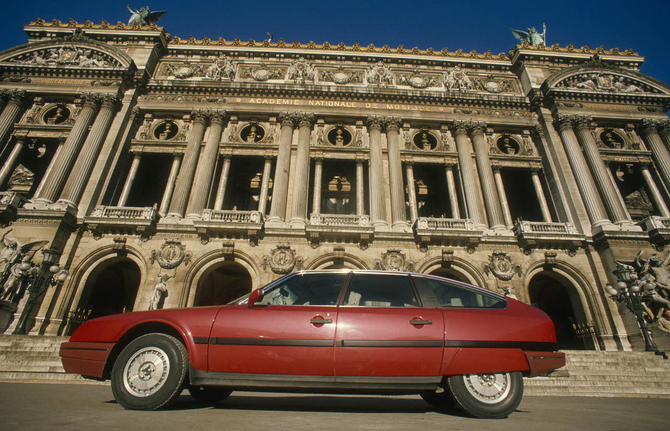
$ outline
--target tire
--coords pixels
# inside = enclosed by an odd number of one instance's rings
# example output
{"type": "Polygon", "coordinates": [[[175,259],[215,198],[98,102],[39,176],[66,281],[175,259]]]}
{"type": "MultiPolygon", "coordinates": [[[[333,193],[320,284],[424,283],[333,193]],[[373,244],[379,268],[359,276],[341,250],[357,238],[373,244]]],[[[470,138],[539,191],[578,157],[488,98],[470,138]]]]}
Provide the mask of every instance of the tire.
{"type": "Polygon", "coordinates": [[[141,336],[131,342],[122,350],[113,367],[111,377],[111,385],[114,396],[118,403],[128,410],[156,410],[164,407],[173,402],[183,389],[188,369],[188,356],[185,346],[176,338],[166,334],[154,333],[141,336]]]}
{"type": "Polygon", "coordinates": [[[456,404],[449,392],[440,388],[434,392],[424,392],[419,394],[423,400],[434,407],[442,409],[450,409],[456,406],[456,404]]]}
{"type": "Polygon", "coordinates": [[[510,414],[516,410],[523,396],[523,379],[520,372],[502,372],[504,373],[474,374],[450,376],[447,381],[448,390],[460,408],[474,417],[492,419],[506,418],[510,414]]]}
{"type": "Polygon", "coordinates": [[[203,403],[210,404],[215,404],[221,401],[229,396],[233,391],[225,388],[204,386],[189,386],[188,390],[191,396],[198,401],[203,403]]]}

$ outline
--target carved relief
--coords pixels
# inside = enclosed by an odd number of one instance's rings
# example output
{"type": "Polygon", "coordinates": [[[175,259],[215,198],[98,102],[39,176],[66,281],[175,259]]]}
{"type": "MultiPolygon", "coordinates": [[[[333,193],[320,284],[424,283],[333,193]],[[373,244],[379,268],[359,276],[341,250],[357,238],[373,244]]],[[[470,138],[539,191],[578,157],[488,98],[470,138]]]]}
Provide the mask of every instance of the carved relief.
{"type": "Polygon", "coordinates": [[[391,249],[384,253],[381,259],[376,259],[374,265],[374,269],[381,270],[406,271],[414,271],[414,262],[407,259],[404,253],[396,249],[391,249]]]}
{"type": "Polygon", "coordinates": [[[636,80],[626,77],[609,73],[595,72],[591,73],[587,73],[571,76],[556,84],[556,87],[578,90],[586,90],[599,92],[620,93],[658,93],[658,91],[636,80]]]}
{"type": "Polygon", "coordinates": [[[412,74],[400,74],[398,77],[398,85],[406,85],[410,86],[414,88],[423,89],[431,87],[437,86],[438,82],[437,77],[423,74],[421,74],[418,70],[414,70],[412,74]]]}
{"type": "Polygon", "coordinates": [[[485,91],[491,93],[498,93],[509,92],[513,91],[512,80],[504,79],[496,79],[492,76],[484,78],[473,78],[472,81],[474,88],[481,91],[485,91]]]}
{"type": "Polygon", "coordinates": [[[346,70],[343,66],[339,66],[337,69],[327,70],[322,70],[319,77],[321,81],[328,82],[332,82],[341,85],[352,83],[362,83],[361,71],[350,70],[346,70]]]}
{"type": "Polygon", "coordinates": [[[271,253],[269,256],[263,256],[262,266],[264,270],[268,265],[275,274],[287,274],[294,270],[301,270],[303,258],[296,257],[296,251],[290,248],[290,244],[279,244],[271,253]]]}
{"type": "Polygon", "coordinates": [[[217,59],[213,60],[213,63],[207,69],[205,74],[205,78],[219,81],[224,80],[234,80],[235,76],[235,64],[222,53],[217,59]]]}
{"type": "Polygon", "coordinates": [[[514,275],[521,275],[522,273],[521,265],[515,264],[510,256],[506,252],[500,251],[494,251],[490,257],[489,255],[489,262],[481,264],[487,275],[492,274],[499,279],[503,281],[510,281],[514,275]]]}
{"type": "Polygon", "coordinates": [[[308,62],[305,58],[301,57],[291,63],[288,69],[287,76],[287,80],[293,80],[297,84],[302,84],[308,81],[314,81],[315,74],[316,70],[314,64],[308,62]]]}
{"type": "Polygon", "coordinates": [[[158,262],[160,267],[164,269],[173,269],[179,266],[183,262],[186,266],[190,261],[192,254],[185,251],[185,246],[178,240],[166,240],[160,250],[151,250],[150,263],[158,262]]]}
{"type": "Polygon", "coordinates": [[[610,128],[606,128],[601,130],[594,130],[596,137],[596,141],[598,146],[602,148],[617,149],[624,149],[628,148],[626,136],[614,129],[610,128]]]}
{"type": "Polygon", "coordinates": [[[394,78],[393,74],[390,70],[390,68],[381,61],[379,61],[374,65],[369,68],[366,72],[366,79],[368,83],[381,86],[387,84],[393,84],[393,80],[394,78]]]}
{"type": "Polygon", "coordinates": [[[186,79],[198,76],[202,76],[204,68],[200,65],[191,65],[189,62],[180,63],[178,64],[172,63],[165,65],[165,72],[168,77],[173,77],[179,79],[186,79]]]}
{"type": "Polygon", "coordinates": [[[94,50],[88,47],[80,47],[73,45],[61,45],[63,46],[42,49],[24,53],[5,61],[29,65],[62,67],[65,66],[73,66],[85,68],[106,68],[123,67],[120,63],[110,56],[102,52],[94,50]]]}
{"type": "Polygon", "coordinates": [[[160,123],[154,130],[153,134],[154,138],[161,140],[170,140],[177,136],[179,132],[179,126],[174,122],[170,120],[160,123]]]}
{"type": "Polygon", "coordinates": [[[472,89],[472,82],[465,71],[460,68],[460,66],[456,66],[451,70],[444,76],[444,86],[447,91],[453,91],[466,92],[472,89]]]}
{"type": "Polygon", "coordinates": [[[351,133],[348,129],[341,125],[337,125],[337,126],[330,129],[327,134],[327,139],[330,144],[334,146],[347,146],[351,143],[353,138],[351,133]]]}
{"type": "Polygon", "coordinates": [[[257,143],[262,141],[265,136],[265,129],[256,122],[250,122],[248,125],[244,126],[240,132],[239,141],[249,143],[257,143]]]}
{"type": "Polygon", "coordinates": [[[414,135],[413,141],[414,147],[424,151],[436,150],[438,147],[438,140],[427,128],[423,128],[414,135]]]}
{"type": "Polygon", "coordinates": [[[279,79],[283,77],[284,73],[282,69],[276,68],[271,68],[262,62],[259,66],[255,67],[250,67],[243,69],[243,74],[241,75],[245,78],[250,78],[255,80],[261,82],[267,81],[273,79],[279,79]]]}

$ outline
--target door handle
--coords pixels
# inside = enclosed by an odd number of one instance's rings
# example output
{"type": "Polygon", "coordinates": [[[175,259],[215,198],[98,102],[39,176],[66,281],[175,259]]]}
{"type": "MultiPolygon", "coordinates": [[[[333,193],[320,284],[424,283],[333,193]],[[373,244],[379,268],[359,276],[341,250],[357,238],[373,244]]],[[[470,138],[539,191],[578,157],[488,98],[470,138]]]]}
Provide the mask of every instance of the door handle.
{"type": "Polygon", "coordinates": [[[333,320],[331,319],[319,318],[312,318],[310,321],[311,324],[318,325],[328,324],[333,323],[333,320]]]}
{"type": "Polygon", "coordinates": [[[414,319],[410,320],[410,322],[411,325],[420,326],[427,325],[431,325],[433,324],[432,320],[427,320],[414,319]]]}

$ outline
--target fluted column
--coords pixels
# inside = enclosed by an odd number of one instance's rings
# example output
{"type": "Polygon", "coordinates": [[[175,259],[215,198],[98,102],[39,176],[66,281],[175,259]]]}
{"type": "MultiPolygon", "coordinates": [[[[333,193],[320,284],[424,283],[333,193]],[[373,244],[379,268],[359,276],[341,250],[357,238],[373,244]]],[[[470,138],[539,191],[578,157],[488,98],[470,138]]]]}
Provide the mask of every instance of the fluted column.
{"type": "Polygon", "coordinates": [[[496,186],[499,200],[501,205],[506,226],[509,227],[513,226],[513,221],[505,191],[501,171],[501,167],[497,165],[492,166],[496,186]]]}
{"type": "Polygon", "coordinates": [[[305,113],[298,116],[299,127],[293,190],[293,196],[290,223],[292,227],[304,228],[307,217],[309,182],[310,159],[309,155],[311,131],[314,120],[314,115],[305,113]]]}
{"type": "Polygon", "coordinates": [[[586,159],[601,195],[612,221],[616,223],[627,223],[632,224],[629,214],[619,198],[612,182],[609,174],[591,131],[592,124],[589,117],[575,117],[575,127],[578,140],[584,151],[584,155],[586,159]]]}
{"type": "Polygon", "coordinates": [[[472,124],[471,129],[471,136],[475,152],[475,156],[486,209],[490,226],[493,229],[505,228],[505,223],[501,206],[494,179],[490,161],[488,156],[489,148],[483,133],[483,125],[479,124],[472,124]]]}
{"type": "Polygon", "coordinates": [[[386,219],[386,212],[384,186],[383,162],[381,140],[382,120],[377,117],[368,117],[367,121],[367,125],[369,133],[370,147],[369,175],[370,197],[370,213],[372,225],[376,227],[381,227],[388,226],[386,219]]]}
{"type": "Polygon", "coordinates": [[[141,151],[134,154],[132,162],[128,173],[120,196],[118,202],[118,206],[126,206],[129,195],[141,162],[142,155],[141,151]]]}
{"type": "Polygon", "coordinates": [[[416,187],[413,166],[413,162],[407,162],[405,166],[406,166],[406,173],[408,193],[409,202],[410,210],[410,218],[412,223],[419,218],[417,204],[416,187]]]}
{"type": "Polygon", "coordinates": [[[288,196],[289,178],[291,152],[293,132],[295,121],[295,115],[287,113],[280,113],[279,120],[281,125],[278,152],[273,185],[272,202],[269,223],[280,223],[285,222],[288,196]]]}
{"type": "Polygon", "coordinates": [[[57,198],[71,170],[74,163],[80,152],[90,126],[94,119],[97,110],[99,95],[85,96],[83,106],[62,148],[52,162],[52,166],[47,175],[45,175],[41,183],[39,193],[36,198],[36,202],[47,203],[53,203],[57,198]]]}
{"type": "Polygon", "coordinates": [[[5,183],[16,167],[17,163],[22,151],[25,147],[25,137],[16,137],[16,142],[8,158],[5,162],[0,173],[0,187],[3,187],[5,183]]]}
{"type": "Polygon", "coordinates": [[[409,231],[409,227],[407,220],[405,205],[405,197],[403,180],[402,165],[400,154],[400,149],[399,128],[400,118],[393,117],[386,120],[386,131],[388,146],[389,178],[390,189],[392,224],[394,230],[405,232],[409,231]]]}
{"type": "Polygon", "coordinates": [[[658,131],[660,135],[666,146],[666,147],[670,147],[670,119],[666,120],[660,120],[658,124],[658,131]]]}
{"type": "Polygon", "coordinates": [[[607,214],[598,194],[596,186],[578,142],[572,124],[572,118],[564,116],[560,116],[554,121],[566,151],[571,168],[574,173],[576,182],[586,208],[591,224],[594,226],[611,223],[607,216],[607,214]]]}
{"type": "Polygon", "coordinates": [[[225,198],[231,163],[231,155],[226,155],[223,160],[219,183],[215,200],[214,209],[217,210],[222,210],[225,198]]]}
{"type": "MultiPolygon", "coordinates": [[[[658,127],[664,123],[654,120],[650,120],[644,119],[641,123],[639,128],[642,136],[651,152],[655,163],[662,179],[665,184],[666,188],[670,189],[670,153],[658,132],[658,127]]],[[[670,143],[666,139],[666,144],[670,145],[670,143]]]]}
{"type": "Polygon", "coordinates": [[[172,164],[165,190],[162,197],[159,213],[161,216],[165,216],[169,208],[173,193],[176,181],[179,171],[183,154],[181,153],[175,153],[174,155],[172,164]]]}
{"type": "Polygon", "coordinates": [[[201,218],[209,197],[209,193],[216,165],[219,145],[226,118],[226,111],[217,111],[210,114],[210,126],[209,133],[205,147],[202,156],[199,161],[195,178],[193,185],[187,213],[189,218],[201,218]]]}
{"type": "Polygon", "coordinates": [[[315,161],[314,174],[313,195],[312,210],[312,214],[319,215],[321,212],[322,183],[323,162],[323,158],[316,158],[315,161]]]}
{"type": "Polygon", "coordinates": [[[459,204],[457,189],[453,170],[454,166],[453,164],[447,164],[445,167],[445,172],[448,190],[450,202],[451,210],[452,211],[451,216],[454,219],[461,219],[459,204]]]}
{"type": "Polygon", "coordinates": [[[356,214],[360,216],[365,215],[365,185],[364,168],[364,164],[365,160],[361,158],[357,158],[356,161],[356,214]]]}
{"type": "Polygon", "coordinates": [[[95,164],[97,158],[116,113],[118,98],[114,95],[104,95],[102,99],[101,107],[83,146],[76,159],[73,167],[59,201],[76,208],[80,200],[95,164]]]}
{"type": "Polygon", "coordinates": [[[479,204],[476,176],[472,159],[472,152],[470,143],[468,137],[466,123],[462,122],[458,122],[454,124],[453,135],[454,133],[459,160],[459,167],[461,175],[461,180],[464,190],[466,207],[468,218],[472,219],[477,228],[487,228],[484,216],[479,204]]]}
{"type": "Polygon", "coordinates": [[[531,168],[531,174],[534,187],[538,200],[542,214],[544,222],[552,222],[551,214],[543,189],[540,177],[538,168],[531,168]]]}
{"type": "Polygon", "coordinates": [[[6,104],[0,115],[0,148],[5,143],[12,131],[14,125],[19,118],[24,108],[23,103],[26,93],[24,90],[3,90],[0,95],[7,98],[6,104]]]}
{"type": "Polygon", "coordinates": [[[639,165],[643,177],[653,200],[656,206],[659,210],[662,217],[670,217],[670,212],[665,202],[661,193],[656,184],[650,171],[647,163],[642,163],[639,165]]]}
{"type": "Polygon", "coordinates": [[[176,182],[174,192],[168,212],[168,217],[183,217],[191,190],[194,176],[200,153],[201,143],[203,139],[209,115],[209,112],[201,111],[195,111],[192,115],[192,126],[189,135],[186,149],[176,182]]]}
{"type": "Polygon", "coordinates": [[[272,164],[272,157],[266,156],[264,163],[263,174],[259,199],[258,210],[260,213],[264,215],[266,211],[269,192],[269,186],[272,164]]]}

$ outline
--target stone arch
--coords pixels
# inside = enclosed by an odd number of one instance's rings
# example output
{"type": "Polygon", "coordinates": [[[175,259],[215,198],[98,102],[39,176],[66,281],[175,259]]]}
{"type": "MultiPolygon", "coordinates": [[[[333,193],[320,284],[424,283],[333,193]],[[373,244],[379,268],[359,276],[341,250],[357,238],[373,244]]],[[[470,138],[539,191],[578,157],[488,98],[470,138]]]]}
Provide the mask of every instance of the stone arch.
{"type": "Polygon", "coordinates": [[[185,307],[192,306],[206,296],[199,294],[200,288],[213,289],[209,298],[223,298],[226,293],[217,294],[215,288],[205,287],[217,280],[225,280],[229,292],[236,289],[233,283],[237,280],[243,280],[245,290],[248,286],[247,292],[258,288],[270,281],[261,278],[260,272],[251,256],[236,250],[231,254],[226,252],[222,249],[218,249],[203,255],[194,262],[184,278],[184,287],[178,306],[185,307]]]}
{"type": "Polygon", "coordinates": [[[619,94],[627,94],[631,95],[652,93],[670,95],[670,87],[664,83],[641,73],[616,67],[602,65],[593,62],[589,64],[561,69],[546,79],[542,87],[543,91],[547,93],[554,89],[565,90],[582,90],[619,94]],[[597,77],[611,77],[612,82],[604,81],[597,79],[597,77]],[[588,81],[592,77],[593,87],[588,81]],[[630,85],[638,87],[640,91],[632,87],[630,85]],[[578,87],[578,83],[583,84],[578,87]]]}
{"type": "Polygon", "coordinates": [[[369,269],[369,266],[362,260],[351,254],[326,253],[316,258],[304,267],[307,269],[369,269]]]}
{"type": "Polygon", "coordinates": [[[417,268],[417,272],[445,277],[468,283],[485,288],[490,290],[486,281],[480,270],[468,261],[457,257],[452,257],[450,261],[445,261],[441,258],[435,258],[426,262],[417,268]]]}
{"type": "Polygon", "coordinates": [[[192,305],[194,306],[223,305],[228,303],[252,290],[252,283],[250,275],[243,266],[233,261],[225,260],[209,266],[198,280],[192,305]]]}

